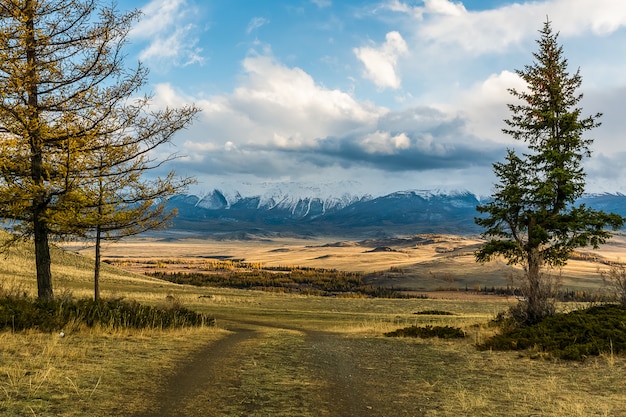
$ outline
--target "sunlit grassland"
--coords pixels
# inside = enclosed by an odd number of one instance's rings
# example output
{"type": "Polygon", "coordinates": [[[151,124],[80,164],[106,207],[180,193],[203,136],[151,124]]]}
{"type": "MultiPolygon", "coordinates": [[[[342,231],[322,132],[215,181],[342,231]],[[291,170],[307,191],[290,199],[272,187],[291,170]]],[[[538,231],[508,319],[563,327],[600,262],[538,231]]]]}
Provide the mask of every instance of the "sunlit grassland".
{"type": "MultiPolygon", "coordinates": [[[[310,239],[280,238],[251,240],[247,241],[198,239],[163,240],[152,238],[135,239],[109,245],[103,256],[115,262],[130,262],[180,259],[189,262],[200,262],[209,258],[242,260],[271,267],[290,265],[314,268],[333,268],[343,271],[371,274],[376,283],[419,291],[429,291],[449,288],[474,290],[485,285],[499,287],[511,285],[511,278],[520,273],[520,269],[509,266],[502,259],[482,265],[475,262],[474,253],[482,241],[475,237],[463,237],[447,235],[421,235],[426,243],[415,243],[411,239],[356,241],[333,237],[310,239]],[[391,251],[374,251],[378,245],[389,247],[391,251]]],[[[561,277],[564,289],[576,290],[598,289],[603,284],[598,271],[606,267],[606,263],[626,261],[626,233],[617,233],[614,238],[597,250],[588,249],[577,253],[577,259],[570,260],[565,268],[550,272],[561,277]]],[[[90,249],[73,244],[72,248],[86,254],[90,254],[90,249]]]]}
{"type": "MultiPolygon", "coordinates": [[[[225,332],[211,327],[170,330],[139,330],[133,329],[87,328],[76,322],[63,329],[66,337],[60,337],[59,332],[48,333],[33,331],[14,332],[10,330],[0,331],[0,416],[111,416],[128,415],[149,408],[151,399],[146,393],[157,393],[161,379],[173,372],[179,362],[195,349],[221,337],[225,332]]],[[[170,294],[172,285],[106,266],[103,271],[104,297],[122,297],[152,304],[165,304],[165,297],[170,294]]],[[[52,248],[55,292],[57,296],[91,297],[93,292],[92,287],[93,260],[52,248]]],[[[34,258],[29,243],[20,243],[0,254],[0,284],[6,291],[36,293],[34,258]]]]}
{"type": "MultiPolygon", "coordinates": [[[[334,389],[317,369],[315,351],[308,342],[311,332],[330,333],[341,342],[333,347],[337,358],[353,360],[360,379],[377,398],[383,409],[365,410],[362,414],[408,416],[626,416],[626,360],[609,352],[581,363],[546,359],[538,352],[480,352],[473,346],[497,331],[487,323],[514,302],[514,298],[441,294],[422,299],[386,299],[327,297],[176,285],[103,265],[102,296],[125,297],[152,304],[162,304],[170,294],[185,306],[215,316],[218,327],[169,331],[114,330],[105,328],[87,329],[77,325],[67,329],[64,339],[56,333],[6,331],[0,334],[0,414],[10,416],[106,416],[131,415],[148,409],[180,362],[194,350],[228,335],[228,328],[244,323],[257,329],[260,336],[239,346],[236,354],[243,358],[236,368],[223,371],[237,373],[243,400],[231,401],[226,397],[211,406],[218,407],[221,416],[308,416],[333,415],[332,404],[323,404],[317,393],[334,389]],[[458,340],[386,338],[382,333],[413,325],[449,325],[463,329],[468,337],[458,340]],[[415,314],[430,310],[447,311],[452,315],[415,314]]],[[[55,293],[91,296],[92,259],[54,249],[54,274],[55,293]]],[[[29,245],[13,248],[0,262],[0,278],[5,286],[35,291],[34,262],[29,245]]],[[[145,246],[143,255],[155,259],[184,255],[184,248],[177,249],[170,243],[166,249],[145,246]]],[[[196,247],[198,254],[226,254],[238,244],[229,241],[226,246],[196,247]]],[[[273,259],[278,264],[289,264],[289,249],[281,242],[283,260],[273,259]]],[[[293,264],[312,257],[297,249],[293,264]]],[[[335,266],[327,257],[326,266],[335,266]]],[[[563,309],[576,307],[568,303],[563,309]]]]}
{"type": "MultiPolygon", "coordinates": [[[[567,363],[532,359],[508,353],[479,352],[473,349],[471,340],[459,341],[392,339],[347,335],[333,353],[341,358],[359,356],[359,369],[351,369],[343,384],[356,384],[356,379],[369,387],[370,396],[363,399],[362,415],[429,416],[626,416],[624,388],[625,364],[623,359],[605,357],[583,363],[567,363]],[[370,409],[367,404],[379,404],[370,409]]],[[[249,348],[247,359],[241,366],[241,391],[247,393],[249,404],[264,404],[270,414],[250,413],[250,405],[245,402],[228,403],[219,415],[228,416],[242,415],[303,416],[333,415],[333,403],[324,403],[316,409],[310,409],[310,397],[301,393],[333,388],[328,381],[316,374],[314,366],[304,366],[311,358],[312,352],[305,344],[306,336],[292,331],[269,330],[260,344],[249,348]],[[298,413],[293,410],[294,404],[298,406],[298,413]],[[284,388],[293,385],[293,390],[284,388]]]]}
{"type": "Polygon", "coordinates": [[[186,329],[166,331],[111,331],[107,329],[76,329],[63,338],[54,333],[24,332],[14,333],[6,331],[0,334],[2,357],[0,364],[0,413],[4,416],[48,415],[61,416],[109,416],[130,415],[149,407],[150,396],[145,393],[158,392],[160,380],[174,370],[176,363],[200,345],[219,338],[221,333],[215,330],[186,329]]]}

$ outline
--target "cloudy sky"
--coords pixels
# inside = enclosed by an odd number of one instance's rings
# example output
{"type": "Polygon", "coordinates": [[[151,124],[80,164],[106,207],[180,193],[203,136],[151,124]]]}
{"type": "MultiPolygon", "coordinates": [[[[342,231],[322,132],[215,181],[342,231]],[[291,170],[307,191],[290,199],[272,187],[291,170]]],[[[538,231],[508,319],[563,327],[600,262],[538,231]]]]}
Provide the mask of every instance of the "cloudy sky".
{"type": "Polygon", "coordinates": [[[192,127],[176,135],[174,151],[184,156],[167,167],[182,175],[194,175],[199,182],[192,192],[222,188],[238,189],[247,194],[278,184],[294,184],[377,195],[408,189],[465,189],[488,196],[493,185],[492,163],[502,159],[506,148],[521,146],[500,132],[509,113],[506,104],[512,100],[506,89],[523,87],[514,71],[532,62],[539,31],[548,16],[559,35],[572,73],[581,68],[584,115],[603,112],[602,125],[588,134],[594,141],[592,158],[586,162],[589,192],[626,192],[626,8],[621,0],[263,0],[125,0],[124,7],[142,8],[144,15],[131,34],[127,51],[129,67],[138,59],[151,69],[148,88],[157,104],[180,105],[193,102],[203,110],[192,127]]]}

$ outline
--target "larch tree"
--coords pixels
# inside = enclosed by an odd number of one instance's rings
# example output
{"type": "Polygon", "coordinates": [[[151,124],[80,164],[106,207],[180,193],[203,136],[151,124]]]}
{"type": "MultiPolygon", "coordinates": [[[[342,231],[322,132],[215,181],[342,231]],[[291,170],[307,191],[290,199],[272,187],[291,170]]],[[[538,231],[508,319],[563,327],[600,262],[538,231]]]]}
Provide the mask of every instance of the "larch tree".
{"type": "Polygon", "coordinates": [[[534,63],[515,72],[526,82],[527,89],[520,91],[513,89],[508,90],[518,102],[508,106],[512,116],[505,122],[507,126],[503,132],[517,140],[525,142],[528,152],[520,156],[510,149],[504,162],[494,164],[494,173],[499,180],[491,201],[477,208],[484,216],[476,218],[476,223],[485,228],[482,236],[488,240],[476,253],[477,261],[486,262],[497,256],[504,256],[510,263],[524,266],[523,302],[513,311],[521,322],[532,323],[554,313],[553,292],[549,276],[543,273],[545,268],[563,267],[575,248],[590,246],[596,248],[612,236],[609,228],[617,229],[623,225],[625,219],[618,215],[595,210],[577,202],[584,192],[585,176],[582,164],[584,158],[591,156],[590,146],[593,140],[583,137],[584,133],[598,126],[600,114],[583,117],[581,108],[577,107],[583,95],[577,92],[582,82],[579,70],[572,74],[568,73],[562,47],[558,42],[558,33],[554,33],[548,19],[540,32],[538,52],[533,53],[534,63]]]}
{"type": "Polygon", "coordinates": [[[92,202],[82,188],[97,181],[97,172],[93,164],[99,151],[106,149],[111,140],[124,136],[133,137],[138,147],[147,151],[169,140],[174,132],[189,124],[197,110],[192,106],[153,112],[148,108],[149,98],[133,99],[145,84],[148,71],[139,64],[133,71],[125,68],[122,50],[130,30],[139,17],[141,12],[120,13],[112,2],[105,6],[100,0],[5,0],[0,3],[0,173],[0,217],[14,222],[13,229],[17,236],[34,240],[38,294],[39,298],[53,298],[53,291],[49,242],[52,237],[76,234],[78,229],[68,226],[84,205],[92,202]]]}
{"type": "Polygon", "coordinates": [[[74,206],[68,208],[59,222],[64,230],[72,235],[94,240],[95,251],[94,274],[94,299],[98,299],[100,295],[100,284],[101,247],[103,240],[117,240],[167,226],[176,213],[166,209],[167,199],[171,196],[184,191],[194,180],[188,177],[177,177],[172,170],[164,177],[146,179],[146,173],[159,167],[174,156],[158,159],[151,157],[150,153],[157,147],[168,142],[173,134],[187,124],[196,112],[193,108],[189,108],[185,116],[171,111],[157,113],[161,117],[155,118],[153,114],[129,132],[121,125],[117,131],[101,136],[99,141],[95,141],[96,147],[83,153],[82,163],[75,165],[82,167],[82,175],[77,172],[76,178],[82,185],[76,189],[77,195],[72,199],[74,206]],[[151,128],[144,131],[145,126],[151,128]]]}

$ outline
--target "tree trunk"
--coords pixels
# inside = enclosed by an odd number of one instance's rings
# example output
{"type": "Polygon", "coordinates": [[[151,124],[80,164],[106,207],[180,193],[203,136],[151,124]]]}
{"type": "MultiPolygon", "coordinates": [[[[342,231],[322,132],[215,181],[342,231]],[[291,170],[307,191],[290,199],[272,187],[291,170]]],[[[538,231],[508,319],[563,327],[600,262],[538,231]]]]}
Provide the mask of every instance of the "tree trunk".
{"type": "Polygon", "coordinates": [[[100,226],[97,226],[96,229],[95,255],[94,278],[94,300],[98,301],[100,297],[100,289],[99,285],[100,269],[100,264],[101,256],[100,252],[101,242],[101,230],[100,226]]]}
{"type": "Polygon", "coordinates": [[[39,219],[40,214],[38,210],[35,210],[34,229],[34,235],[35,255],[38,291],[38,297],[45,299],[52,299],[53,297],[52,278],[50,264],[51,266],[51,261],[48,238],[47,224],[43,221],[39,219]]]}
{"type": "Polygon", "coordinates": [[[53,299],[50,252],[48,238],[48,224],[43,218],[47,204],[44,188],[43,145],[40,130],[40,120],[38,100],[37,71],[36,72],[37,56],[34,20],[35,14],[33,0],[27,0],[25,6],[27,17],[25,24],[27,29],[26,42],[27,73],[26,90],[28,97],[28,123],[29,137],[24,139],[29,140],[31,149],[30,161],[31,167],[31,177],[35,191],[35,196],[33,196],[31,209],[32,213],[38,291],[38,298],[53,299]]]}
{"type": "Polygon", "coordinates": [[[537,224],[535,216],[531,216],[528,225],[528,241],[525,249],[527,257],[526,274],[525,303],[525,321],[530,324],[539,321],[544,315],[544,306],[546,302],[544,290],[541,280],[541,269],[543,262],[538,244],[538,240],[536,236],[537,230],[537,224]]]}
{"type": "Polygon", "coordinates": [[[527,283],[528,285],[526,297],[528,321],[533,323],[539,320],[542,316],[543,305],[545,301],[542,293],[540,272],[541,264],[539,249],[535,247],[530,249],[528,255],[527,283]]]}

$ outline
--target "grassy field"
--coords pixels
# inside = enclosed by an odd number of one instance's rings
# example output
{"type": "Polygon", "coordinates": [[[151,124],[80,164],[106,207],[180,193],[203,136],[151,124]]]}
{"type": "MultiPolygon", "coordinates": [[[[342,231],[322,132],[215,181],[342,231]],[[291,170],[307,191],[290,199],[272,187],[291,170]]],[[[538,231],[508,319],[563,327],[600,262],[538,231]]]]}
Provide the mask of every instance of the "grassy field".
{"type": "MultiPolygon", "coordinates": [[[[442,416],[626,416],[626,360],[609,352],[581,363],[550,360],[537,353],[476,351],[474,345],[495,332],[487,323],[516,300],[499,297],[471,295],[462,291],[431,293],[427,299],[386,299],[321,297],[173,285],[106,265],[102,279],[102,296],[131,298],[151,304],[165,303],[167,295],[175,296],[183,305],[216,316],[218,327],[169,331],[138,331],[83,328],[77,325],[65,330],[65,338],[53,333],[3,331],[0,335],[0,414],[10,416],[67,416],[170,415],[150,412],[166,393],[168,381],[194,352],[210,350],[245,330],[251,333],[231,348],[219,366],[225,387],[212,385],[174,415],[257,416],[341,416],[345,415],[442,416]],[[385,338],[382,333],[412,325],[449,325],[462,328],[468,337],[458,340],[385,338]],[[430,310],[447,311],[453,315],[415,314],[430,310]]],[[[506,281],[504,265],[475,266],[467,254],[477,242],[453,237],[434,237],[433,243],[400,242],[344,243],[313,241],[216,242],[202,241],[162,242],[154,240],[138,240],[107,247],[104,254],[111,260],[126,261],[128,269],[139,268],[137,259],[185,259],[189,262],[214,257],[280,265],[288,264],[371,272],[392,270],[393,274],[381,274],[381,279],[423,290],[465,283],[495,285],[506,281]],[[378,246],[392,250],[370,251],[378,246]]],[[[55,292],[85,296],[91,295],[91,262],[88,258],[54,250],[55,292]]],[[[17,248],[0,260],[0,275],[4,287],[34,290],[33,260],[27,247],[17,248]]],[[[564,273],[566,284],[598,288],[597,262],[578,262],[564,273]]],[[[622,256],[620,240],[595,255],[617,260],[622,256]]]]}
{"type": "MultiPolygon", "coordinates": [[[[142,272],[146,270],[146,262],[173,258],[182,262],[200,264],[208,258],[241,260],[271,266],[296,265],[304,267],[327,268],[371,274],[374,284],[391,285],[419,291],[430,291],[444,289],[474,289],[484,285],[505,287],[511,284],[511,277],[520,273],[520,269],[509,267],[504,261],[497,261],[482,265],[475,262],[473,253],[482,242],[476,238],[442,235],[420,235],[405,238],[347,241],[340,238],[312,239],[295,239],[283,238],[242,241],[217,241],[194,239],[137,239],[110,245],[105,252],[105,258],[131,270],[142,272]]],[[[576,259],[571,260],[563,270],[553,272],[560,275],[564,287],[572,290],[598,289],[602,282],[597,269],[606,268],[607,262],[618,262],[626,257],[626,234],[618,234],[615,238],[597,250],[587,250],[576,253],[576,259]]],[[[76,245],[71,248],[89,256],[90,250],[76,245]]],[[[158,268],[152,263],[151,269],[158,268]]]]}

